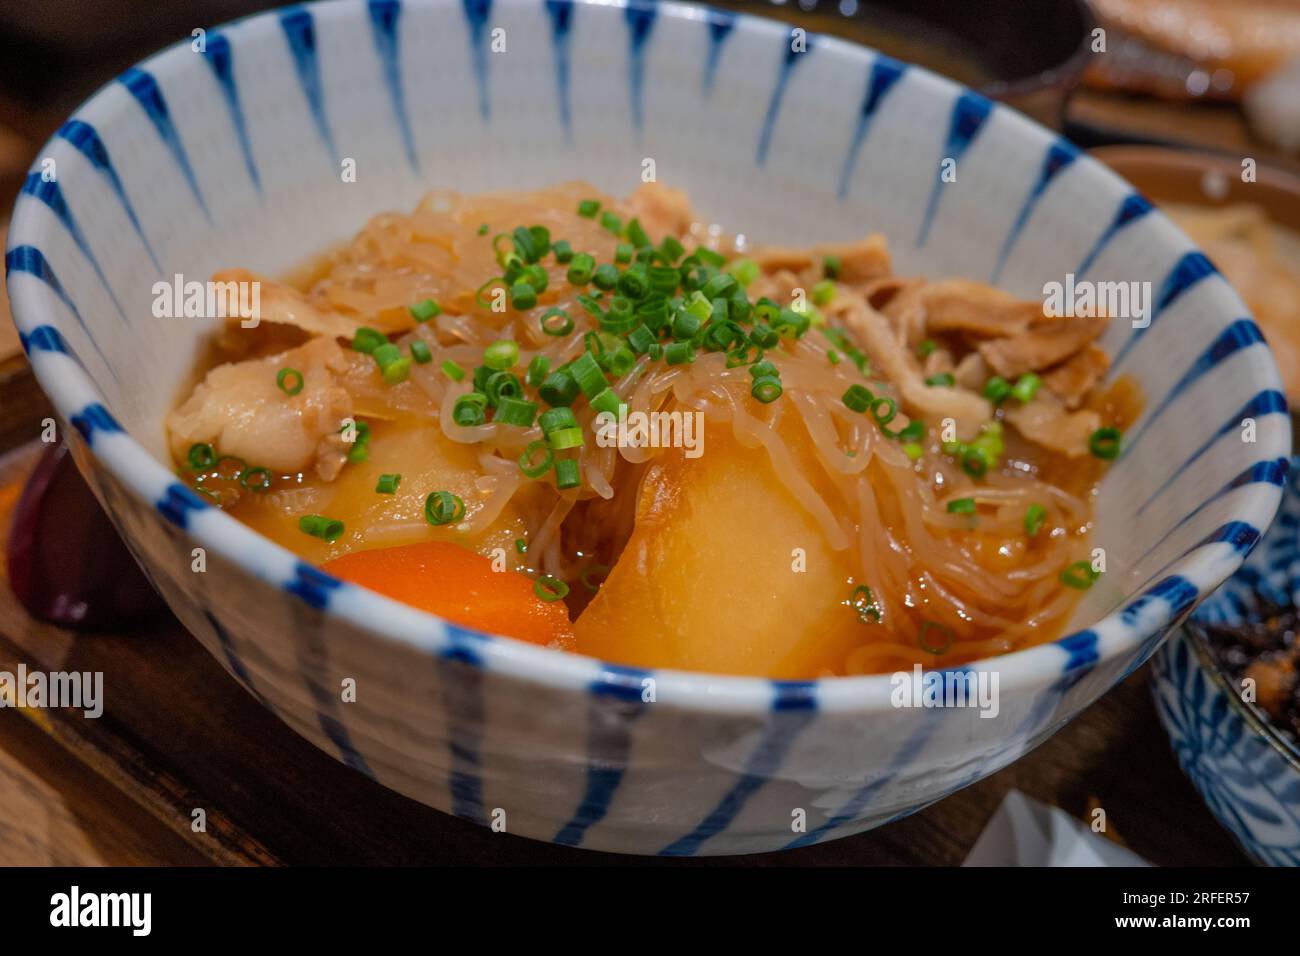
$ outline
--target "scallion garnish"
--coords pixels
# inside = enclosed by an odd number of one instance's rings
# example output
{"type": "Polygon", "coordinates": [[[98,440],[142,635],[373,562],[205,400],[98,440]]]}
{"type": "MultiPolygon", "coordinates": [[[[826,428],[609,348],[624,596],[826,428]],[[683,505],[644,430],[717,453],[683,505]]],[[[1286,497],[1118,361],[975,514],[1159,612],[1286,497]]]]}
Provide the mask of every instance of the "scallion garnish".
{"type": "Polygon", "coordinates": [[[945,654],[951,647],[955,639],[955,634],[950,628],[938,622],[923,619],[918,636],[918,645],[924,650],[935,655],[945,654]],[[930,636],[931,632],[937,632],[939,640],[933,640],[930,636]]]}
{"type": "Polygon", "coordinates": [[[371,327],[361,327],[356,330],[353,338],[352,347],[355,351],[373,355],[375,349],[387,343],[387,337],[381,332],[371,327]]]}
{"type": "Polygon", "coordinates": [[[442,313],[438,303],[434,300],[430,298],[417,303],[409,307],[409,310],[417,322],[424,323],[442,313]]]}
{"type": "Polygon", "coordinates": [[[534,592],[540,599],[549,603],[564,598],[569,592],[568,584],[551,576],[543,576],[534,583],[534,592]]]}
{"type": "Polygon", "coordinates": [[[495,422],[526,428],[531,427],[536,416],[537,408],[536,403],[520,399],[506,397],[499,400],[494,417],[495,422]]]}
{"type": "Polygon", "coordinates": [[[459,496],[447,491],[437,491],[428,495],[425,502],[424,512],[426,519],[431,525],[440,526],[450,524],[460,520],[464,517],[465,509],[464,502],[459,496]]]}
{"type": "Polygon", "coordinates": [[[1021,403],[1027,403],[1032,400],[1041,384],[1041,377],[1029,371],[1020,377],[1011,389],[1011,396],[1021,403]]]}
{"type": "Polygon", "coordinates": [[[465,369],[453,360],[447,359],[441,364],[441,371],[454,381],[459,382],[463,381],[465,374],[465,369]]]}
{"type": "Polygon", "coordinates": [[[379,346],[371,353],[379,367],[380,372],[385,382],[390,385],[395,385],[407,380],[412,362],[411,359],[403,354],[397,345],[387,342],[379,346]]]}
{"type": "Polygon", "coordinates": [[[519,359],[519,345],[512,340],[499,340],[490,344],[485,350],[483,360],[485,365],[494,370],[506,370],[514,367],[519,359]]]}
{"type": "Polygon", "coordinates": [[[1042,505],[1035,503],[1029,506],[1024,517],[1024,527],[1026,534],[1030,537],[1035,537],[1039,532],[1043,526],[1046,515],[1046,510],[1042,505]]]}
{"type": "Polygon", "coordinates": [[[240,483],[244,488],[254,491],[265,491],[271,486],[273,479],[271,472],[266,467],[257,467],[244,470],[240,476],[240,483]]]}
{"type": "Polygon", "coordinates": [[[344,522],[319,515],[304,515],[299,518],[298,526],[300,530],[310,535],[332,543],[342,536],[344,529],[344,522]]]}
{"type": "Polygon", "coordinates": [[[194,443],[189,449],[187,455],[187,461],[191,470],[200,471],[210,468],[217,462],[217,455],[212,445],[207,443],[194,443]]]}
{"type": "Polygon", "coordinates": [[[539,478],[551,469],[554,459],[554,454],[546,440],[536,440],[527,446],[519,459],[520,468],[523,474],[531,479],[539,478]]]}
{"type": "Polygon", "coordinates": [[[287,395],[295,396],[301,392],[305,383],[303,374],[295,368],[286,367],[279,370],[276,379],[277,386],[287,395]]]}
{"type": "Polygon", "coordinates": [[[929,376],[924,379],[924,384],[931,387],[951,387],[956,384],[953,374],[944,372],[929,376]]]}
{"type": "MultiPolygon", "coordinates": [[[[562,459],[555,462],[556,484],[558,489],[565,490],[580,486],[581,482],[579,462],[575,459],[562,459]]],[[[580,433],[581,429],[575,429],[580,433]]]]}
{"type": "Polygon", "coordinates": [[[416,364],[428,364],[432,362],[432,353],[428,345],[423,341],[419,339],[415,339],[411,342],[410,349],[412,358],[416,364]]]}
{"type": "Polygon", "coordinates": [[[598,200],[590,199],[586,199],[579,202],[577,210],[579,216],[586,218],[594,218],[599,211],[601,205],[598,200]]]}
{"type": "Polygon", "coordinates": [[[948,513],[955,514],[974,514],[976,511],[976,501],[972,498],[951,499],[947,504],[946,509],[948,513]]]}
{"type": "Polygon", "coordinates": [[[1088,590],[1100,575],[1088,561],[1077,561],[1061,571],[1059,578],[1062,583],[1069,587],[1079,590],[1088,590]]]}
{"type": "Polygon", "coordinates": [[[379,476],[376,487],[376,493],[390,495],[395,494],[400,483],[401,479],[401,475],[396,473],[386,473],[379,476]]]}
{"type": "Polygon", "coordinates": [[[1092,454],[1099,459],[1110,460],[1117,458],[1121,451],[1122,433],[1119,429],[1112,426],[1103,426],[1092,433],[1089,439],[1089,447],[1092,454]]]}

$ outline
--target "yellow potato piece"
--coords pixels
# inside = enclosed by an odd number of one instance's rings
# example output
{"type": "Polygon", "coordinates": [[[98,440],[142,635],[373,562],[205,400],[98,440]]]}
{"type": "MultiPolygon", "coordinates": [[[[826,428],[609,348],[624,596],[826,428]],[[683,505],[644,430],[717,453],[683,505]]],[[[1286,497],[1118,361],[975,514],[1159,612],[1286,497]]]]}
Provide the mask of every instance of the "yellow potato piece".
{"type": "MultiPolygon", "coordinates": [[[[775,476],[765,450],[744,448],[727,429],[710,429],[701,457],[689,460],[677,449],[649,467],[641,488],[634,531],[616,565],[575,626],[578,652],[621,664],[790,679],[815,677],[828,671],[842,674],[847,651],[864,640],[863,626],[848,603],[852,589],[849,551],[831,551],[817,523],[775,476]],[[796,571],[798,549],[802,549],[806,571],[796,571]]],[[[803,474],[812,476],[815,466],[810,461],[803,474]]]]}
{"type": "Polygon", "coordinates": [[[369,460],[348,464],[332,483],[309,477],[292,486],[278,480],[272,490],[261,494],[245,493],[232,511],[241,521],[312,562],[321,563],[352,551],[391,547],[432,540],[451,541],[490,557],[497,547],[505,550],[507,567],[514,569],[519,559],[513,541],[528,534],[516,503],[531,491],[522,491],[489,522],[475,521],[481,510],[489,506],[491,489],[482,487],[476,447],[452,442],[427,420],[407,418],[392,422],[372,421],[369,460]],[[423,515],[426,496],[441,489],[460,496],[465,504],[465,518],[475,526],[467,530],[459,522],[435,528],[423,515]],[[300,531],[298,521],[303,514],[319,514],[344,522],[345,533],[331,544],[300,531]],[[376,493],[379,476],[390,473],[402,475],[396,495],[376,493]]]}

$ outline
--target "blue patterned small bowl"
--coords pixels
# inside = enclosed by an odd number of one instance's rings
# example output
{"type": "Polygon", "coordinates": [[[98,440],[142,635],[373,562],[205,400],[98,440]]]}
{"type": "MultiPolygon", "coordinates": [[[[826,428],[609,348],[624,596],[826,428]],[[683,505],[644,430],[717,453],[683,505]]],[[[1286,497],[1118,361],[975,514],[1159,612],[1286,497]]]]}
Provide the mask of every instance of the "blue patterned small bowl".
{"type": "Polygon", "coordinates": [[[1214,814],[1251,858],[1263,865],[1300,866],[1300,747],[1281,732],[1256,705],[1245,703],[1195,631],[1195,623],[1237,623],[1256,615],[1261,593],[1274,603],[1285,607],[1300,598],[1300,464],[1300,458],[1294,458],[1276,523],[1237,573],[1197,609],[1190,622],[1157,654],[1153,666],[1156,679],[1153,690],[1157,709],[1181,765],[1214,814]]]}
{"type": "Polygon", "coordinates": [[[747,852],[799,846],[864,830],[911,812],[1016,760],[1149,657],[1172,626],[1237,568],[1276,510],[1292,435],[1274,364],[1243,303],[1202,254],[1121,179],[1025,118],[926,72],[831,38],[792,36],[790,26],[678,4],[532,0],[375,0],[290,7],[212,30],[143,62],[89,100],[46,146],[14,210],[6,262],[14,314],[37,377],[67,425],[79,464],[175,614],[247,690],[294,729],[357,770],[424,803],[531,837],[605,850],[683,855],[747,852]],[[960,670],[953,676],[1000,682],[996,718],[969,708],[895,708],[889,676],[798,682],[629,669],[463,629],[325,575],[188,492],[167,468],[162,424],[210,324],[151,318],[152,283],[247,264],[274,275],[353,232],[378,209],[411,208],[426,189],[528,187],[580,176],[617,195],[636,186],[647,156],[662,180],[687,189],[710,218],[757,238],[793,245],[885,232],[901,272],[989,279],[1026,298],[1069,273],[1111,281],[1152,281],[1156,305],[1149,328],[1114,322],[1102,345],[1146,391],[1146,410],[1099,492],[1096,543],[1107,550],[1107,572],[1085,597],[1066,638],[960,670]],[[207,549],[206,573],[192,572],[193,548],[207,549]],[[356,679],[356,702],[339,699],[344,679],[356,679]],[[344,161],[356,162],[356,182],[341,181],[344,161]],[[1255,441],[1240,440],[1248,417],[1255,441]]]}

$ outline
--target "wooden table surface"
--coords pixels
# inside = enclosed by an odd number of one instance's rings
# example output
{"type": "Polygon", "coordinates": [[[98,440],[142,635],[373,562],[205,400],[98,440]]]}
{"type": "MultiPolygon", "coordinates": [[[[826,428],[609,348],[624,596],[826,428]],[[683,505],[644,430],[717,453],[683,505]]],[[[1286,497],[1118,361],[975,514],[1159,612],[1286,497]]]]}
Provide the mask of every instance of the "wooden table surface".
{"type": "MultiPolygon", "coordinates": [[[[173,619],[132,634],[75,635],[34,621],[18,606],[0,562],[0,671],[25,662],[29,668],[102,670],[111,704],[96,722],[58,711],[0,709],[0,865],[54,864],[599,863],[629,859],[541,844],[486,830],[427,809],[349,770],[296,736],[243,691],[173,619]],[[197,806],[207,811],[207,832],[193,832],[190,813],[197,806]]],[[[1098,805],[1107,811],[1110,838],[1160,865],[1242,865],[1247,863],[1178,769],[1150,701],[1149,668],[1142,668],[1031,754],[996,774],[890,827],[817,847],[780,854],[725,859],[749,865],[852,864],[956,864],[961,862],[1005,794],[1013,787],[1084,820],[1098,805]]],[[[1236,112],[1149,104],[1110,95],[1082,93],[1073,100],[1071,118],[1090,127],[1142,132],[1260,155],[1236,112]]],[[[34,462],[36,426],[46,407],[17,350],[0,288],[0,540],[4,539],[22,479],[34,462]]],[[[13,195],[36,148],[66,112],[66,102],[33,109],[0,91],[0,192],[13,195]]]]}

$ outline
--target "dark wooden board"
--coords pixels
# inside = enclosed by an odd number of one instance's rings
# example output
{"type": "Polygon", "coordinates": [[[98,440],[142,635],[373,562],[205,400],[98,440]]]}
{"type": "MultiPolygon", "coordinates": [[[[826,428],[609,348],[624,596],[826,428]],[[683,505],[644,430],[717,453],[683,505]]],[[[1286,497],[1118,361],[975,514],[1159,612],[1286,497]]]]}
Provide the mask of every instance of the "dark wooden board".
{"type": "MultiPolygon", "coordinates": [[[[0,560],[0,668],[11,669],[21,660],[30,668],[104,671],[105,712],[98,720],[86,720],[77,712],[0,710],[0,723],[26,718],[52,746],[69,755],[101,781],[105,804],[124,797],[210,862],[222,864],[600,864],[635,859],[557,847],[492,832],[419,805],[346,768],[293,733],[240,688],[183,628],[170,618],[133,633],[74,634],[30,619],[7,586],[7,569],[0,560]],[[207,813],[206,833],[191,831],[191,812],[199,806],[207,813]]],[[[1029,756],[984,781],[887,828],[805,850],[727,859],[745,865],[959,864],[1007,791],[1014,787],[1084,819],[1095,805],[1106,809],[1112,836],[1156,864],[1213,865],[1246,863],[1181,774],[1153,712],[1145,667],[1029,756]]],[[[18,486],[35,460],[34,442],[0,459],[0,535],[6,536],[18,486]]],[[[188,852],[174,851],[164,859],[193,863],[188,852]]]]}

